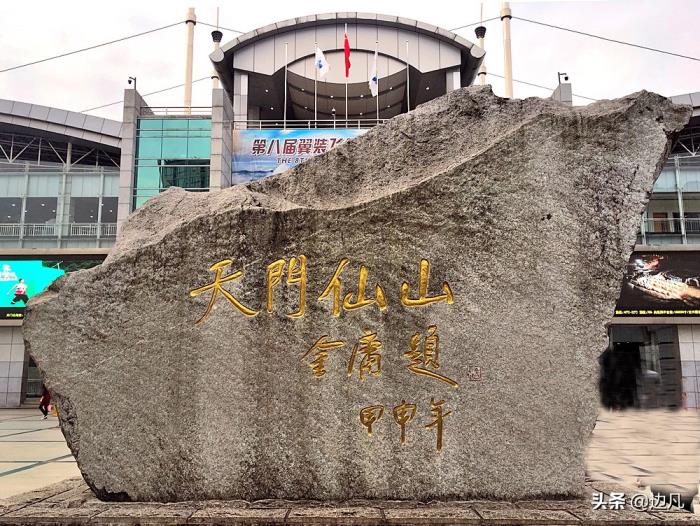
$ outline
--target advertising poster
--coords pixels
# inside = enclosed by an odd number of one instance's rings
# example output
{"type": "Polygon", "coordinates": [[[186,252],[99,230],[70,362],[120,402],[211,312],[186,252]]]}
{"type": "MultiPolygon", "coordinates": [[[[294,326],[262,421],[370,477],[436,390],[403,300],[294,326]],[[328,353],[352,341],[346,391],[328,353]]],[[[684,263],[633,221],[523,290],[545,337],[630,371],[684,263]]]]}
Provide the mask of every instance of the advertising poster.
{"type": "Polygon", "coordinates": [[[24,308],[29,299],[43,291],[56,279],[66,272],[56,266],[47,266],[40,260],[8,260],[0,262],[0,319],[22,319],[24,315],[24,308]]]}
{"type": "Polygon", "coordinates": [[[615,312],[615,316],[700,316],[700,252],[650,252],[646,253],[634,253],[628,263],[619,300],[615,312]]]}
{"type": "Polygon", "coordinates": [[[368,129],[353,129],[341,128],[337,129],[262,129],[233,130],[232,185],[258,180],[270,175],[284,172],[312,157],[325,153],[345,141],[363,134],[368,129]]]}

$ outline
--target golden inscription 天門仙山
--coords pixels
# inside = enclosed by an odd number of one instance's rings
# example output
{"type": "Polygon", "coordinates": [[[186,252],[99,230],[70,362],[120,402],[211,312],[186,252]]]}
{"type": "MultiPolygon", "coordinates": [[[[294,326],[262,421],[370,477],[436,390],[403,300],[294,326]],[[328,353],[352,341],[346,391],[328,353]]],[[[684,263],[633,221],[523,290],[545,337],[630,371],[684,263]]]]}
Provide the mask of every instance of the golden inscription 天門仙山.
{"type": "Polygon", "coordinates": [[[409,298],[410,286],[407,282],[403,282],[401,286],[400,293],[401,302],[407,306],[421,306],[444,301],[451,305],[454,301],[454,297],[449,284],[445,281],[442,286],[442,294],[434,296],[428,296],[428,290],[430,270],[430,264],[428,260],[422,259],[419,266],[419,275],[418,298],[409,298]]]}
{"type": "Polygon", "coordinates": [[[317,301],[322,301],[332,294],[333,303],[332,306],[332,317],[339,317],[341,312],[341,307],[347,310],[353,310],[375,304],[379,307],[380,311],[386,310],[387,306],[387,302],[383,288],[378,283],[375,287],[375,299],[370,299],[365,296],[367,279],[369,270],[365,265],[361,265],[359,273],[357,293],[353,299],[353,292],[347,293],[343,298],[342,293],[342,285],[341,274],[350,261],[348,258],[343,258],[339,263],[327,286],[319,296],[317,301]]]}
{"type": "Polygon", "coordinates": [[[299,318],[304,317],[306,301],[307,277],[307,259],[305,255],[301,255],[298,257],[292,257],[287,265],[286,259],[280,259],[268,265],[266,274],[267,292],[266,308],[268,313],[273,313],[274,292],[274,288],[281,283],[284,272],[285,266],[287,266],[287,285],[299,284],[299,293],[298,310],[286,316],[293,318],[299,318]]]}
{"type": "Polygon", "coordinates": [[[197,288],[190,291],[190,296],[195,297],[207,291],[211,290],[212,294],[208,305],[204,313],[195,323],[198,324],[204,321],[211,311],[218,295],[220,293],[243,314],[248,317],[255,317],[260,311],[255,311],[245,306],[232,296],[232,294],[222,287],[223,284],[237,279],[243,275],[243,271],[237,271],[222,277],[225,267],[232,265],[232,260],[225,259],[210,266],[210,270],[215,271],[215,277],[213,282],[202,287],[197,288]]]}

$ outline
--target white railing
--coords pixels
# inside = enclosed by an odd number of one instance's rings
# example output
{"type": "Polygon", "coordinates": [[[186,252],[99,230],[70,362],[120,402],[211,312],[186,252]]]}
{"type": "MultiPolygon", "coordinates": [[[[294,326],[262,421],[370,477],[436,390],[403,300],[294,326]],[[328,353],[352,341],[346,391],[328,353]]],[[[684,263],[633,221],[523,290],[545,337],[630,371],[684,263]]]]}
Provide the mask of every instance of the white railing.
{"type": "Polygon", "coordinates": [[[211,107],[204,106],[178,107],[158,107],[150,106],[148,107],[141,108],[140,115],[144,117],[173,116],[181,117],[202,116],[211,116],[211,107]]]}
{"type": "MultiPolygon", "coordinates": [[[[357,129],[374,127],[386,121],[388,119],[345,119],[337,118],[339,119],[295,120],[286,120],[286,127],[293,129],[325,129],[348,128],[353,128],[357,129]]],[[[236,120],[232,121],[233,129],[280,129],[284,127],[284,122],[282,119],[272,120],[236,120]]]]}
{"type": "Polygon", "coordinates": [[[25,237],[52,237],[57,235],[57,224],[24,224],[23,232],[25,237]]]}
{"type": "Polygon", "coordinates": [[[117,223],[101,223],[101,237],[116,237],[117,231],[117,223]]]}
{"type": "Polygon", "coordinates": [[[55,224],[0,224],[0,238],[7,237],[57,237],[59,233],[65,237],[98,237],[98,232],[100,237],[116,237],[117,227],[116,223],[71,223],[64,226],[55,224]]]}
{"type": "Polygon", "coordinates": [[[88,223],[84,224],[78,223],[74,223],[70,225],[70,236],[81,236],[96,237],[98,229],[98,223],[88,223]]]}
{"type": "Polygon", "coordinates": [[[0,224],[0,237],[20,237],[21,229],[21,224],[0,224]]]}

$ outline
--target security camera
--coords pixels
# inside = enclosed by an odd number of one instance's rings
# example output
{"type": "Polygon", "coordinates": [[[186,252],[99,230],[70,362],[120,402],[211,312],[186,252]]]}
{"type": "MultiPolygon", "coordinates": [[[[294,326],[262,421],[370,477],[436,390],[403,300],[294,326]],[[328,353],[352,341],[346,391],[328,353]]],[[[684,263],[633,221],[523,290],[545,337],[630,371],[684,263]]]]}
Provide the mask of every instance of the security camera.
{"type": "Polygon", "coordinates": [[[130,85],[132,84],[132,80],[130,77],[128,80],[128,84],[130,85]]]}

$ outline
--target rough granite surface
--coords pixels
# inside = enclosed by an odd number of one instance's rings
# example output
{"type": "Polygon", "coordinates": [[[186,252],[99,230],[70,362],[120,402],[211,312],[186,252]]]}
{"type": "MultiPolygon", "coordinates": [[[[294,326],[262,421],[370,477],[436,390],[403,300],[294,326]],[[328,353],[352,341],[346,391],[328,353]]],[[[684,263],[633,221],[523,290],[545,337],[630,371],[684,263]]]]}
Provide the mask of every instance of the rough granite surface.
{"type": "Polygon", "coordinates": [[[645,205],[673,138],[689,119],[690,110],[647,91],[574,109],[543,99],[508,100],[495,97],[487,86],[453,91],[279,176],[209,194],[172,189],[149,201],[125,222],[113,251],[100,267],[67,275],[30,303],[24,327],[25,341],[58,405],[62,430],[88,485],[103,499],[153,501],[212,499],[526,499],[584,494],[584,450],[597,413],[597,358],[607,344],[605,324],[611,316],[645,205]],[[213,291],[193,296],[189,292],[213,282],[212,264],[231,258],[221,277],[240,270],[242,275],[221,285],[240,303],[259,314],[247,318],[220,292],[209,315],[200,323],[213,291]],[[300,282],[287,283],[290,257],[307,257],[305,316],[288,317],[299,308],[300,282]],[[426,305],[405,305],[401,284],[408,283],[407,299],[418,299],[420,260],[430,261],[430,274],[424,296],[443,299],[426,305]],[[344,345],[326,350],[325,375],[316,378],[311,366],[319,351],[307,352],[323,335],[344,345]],[[286,264],[267,311],[266,267],[281,258],[286,264]],[[415,417],[405,425],[405,444],[393,411],[404,402],[415,405],[415,417]],[[378,405],[385,409],[368,434],[359,417],[362,408],[378,405]],[[343,257],[350,260],[340,274],[340,285],[318,301],[343,257]],[[358,283],[361,264],[367,267],[365,298],[371,303],[358,309],[358,283]],[[375,333],[381,348],[366,350],[359,343],[366,329],[375,333]],[[439,339],[439,369],[431,358],[430,325],[439,339]],[[438,452],[436,416],[442,408],[442,450],[438,452]],[[457,388],[417,370],[442,375],[460,384],[457,388]],[[380,309],[376,285],[381,285],[387,308],[380,309]],[[332,316],[334,294],[339,295],[340,315],[332,316]]]}

